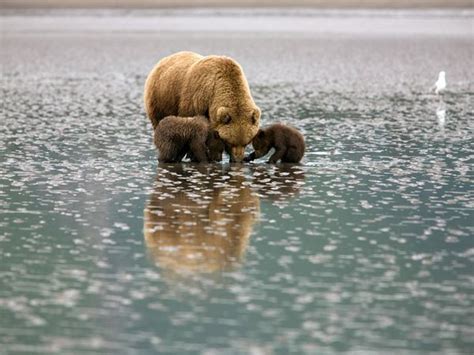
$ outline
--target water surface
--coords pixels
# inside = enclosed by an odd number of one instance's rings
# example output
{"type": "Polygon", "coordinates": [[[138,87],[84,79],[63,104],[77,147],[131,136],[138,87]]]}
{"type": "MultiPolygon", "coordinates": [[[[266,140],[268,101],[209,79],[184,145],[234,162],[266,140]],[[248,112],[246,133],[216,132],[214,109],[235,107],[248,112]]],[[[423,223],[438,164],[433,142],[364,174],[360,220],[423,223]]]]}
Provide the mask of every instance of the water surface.
{"type": "MultiPolygon", "coordinates": [[[[1,40],[2,54],[0,149],[0,342],[5,353],[237,353],[265,354],[354,352],[393,353],[468,353],[474,348],[473,281],[473,116],[474,102],[472,29],[469,14],[412,12],[416,36],[403,29],[378,32],[360,30],[361,17],[371,30],[387,19],[400,22],[400,13],[331,14],[344,30],[326,31],[320,20],[328,14],[292,12],[310,26],[293,31],[272,31],[274,14],[260,13],[261,33],[253,19],[248,20],[252,31],[227,30],[225,34],[211,28],[198,33],[184,29],[144,30],[133,21],[137,14],[115,13],[113,17],[76,13],[4,14],[1,40]],[[158,166],[148,122],[143,112],[142,90],[146,74],[160,57],[182,49],[230,55],[242,64],[255,99],[262,110],[262,125],[282,120],[304,132],[308,149],[301,165],[267,165],[263,159],[247,165],[214,164],[210,165],[183,164],[158,166]],[[441,99],[427,92],[441,70],[447,71],[448,91],[441,99]],[[88,30],[84,16],[109,25],[88,30]],[[441,18],[446,32],[433,29],[441,18]],[[31,16],[41,16],[40,26],[31,16]]],[[[245,25],[246,12],[234,10],[226,15],[245,25]]],[[[179,25],[183,15],[198,20],[201,13],[172,14],[179,25]]],[[[164,15],[154,13],[149,20],[159,23],[164,15]]]]}

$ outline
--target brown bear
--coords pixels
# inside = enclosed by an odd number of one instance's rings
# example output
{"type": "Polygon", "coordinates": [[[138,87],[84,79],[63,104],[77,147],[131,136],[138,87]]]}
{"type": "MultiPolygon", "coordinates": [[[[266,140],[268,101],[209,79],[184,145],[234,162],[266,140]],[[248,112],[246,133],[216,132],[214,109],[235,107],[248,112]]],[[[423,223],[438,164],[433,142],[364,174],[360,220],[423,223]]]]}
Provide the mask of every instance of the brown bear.
{"type": "Polygon", "coordinates": [[[173,115],[180,116],[189,116],[204,115],[209,119],[211,126],[226,143],[226,151],[231,155],[231,161],[243,161],[245,147],[258,132],[260,117],[260,110],[255,103],[251,95],[248,83],[241,67],[236,61],[228,57],[212,55],[205,57],[192,52],[178,52],[159,61],[149,74],[145,83],[144,98],[146,111],[155,131],[160,120],[167,116],[173,115]]]}
{"type": "Polygon", "coordinates": [[[208,119],[204,116],[186,117],[169,116],[162,119],[155,128],[154,142],[159,152],[159,162],[164,163],[173,163],[180,162],[188,152],[192,162],[208,162],[221,161],[223,152],[225,147],[224,143],[220,138],[218,132],[211,129],[208,119]]]}
{"type": "Polygon", "coordinates": [[[305,144],[303,135],[295,128],[279,123],[270,126],[264,129],[260,129],[255,137],[252,141],[252,145],[255,151],[245,158],[244,161],[248,162],[264,156],[273,148],[275,148],[274,154],[269,158],[268,163],[275,163],[280,160],[284,163],[299,163],[303,156],[305,149],[305,144]]]}

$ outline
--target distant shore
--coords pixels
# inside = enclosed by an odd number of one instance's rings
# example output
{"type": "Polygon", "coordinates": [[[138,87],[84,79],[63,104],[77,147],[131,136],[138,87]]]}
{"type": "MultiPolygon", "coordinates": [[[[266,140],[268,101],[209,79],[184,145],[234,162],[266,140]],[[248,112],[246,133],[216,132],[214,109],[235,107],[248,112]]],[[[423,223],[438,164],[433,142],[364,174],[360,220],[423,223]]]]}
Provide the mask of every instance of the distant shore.
{"type": "Polygon", "coordinates": [[[2,0],[2,8],[116,8],[123,8],[127,9],[140,8],[172,8],[195,7],[302,7],[325,8],[373,8],[388,9],[407,8],[411,9],[444,8],[473,8],[473,0],[397,0],[393,1],[385,0],[259,0],[257,1],[247,0],[138,0],[2,0]]]}

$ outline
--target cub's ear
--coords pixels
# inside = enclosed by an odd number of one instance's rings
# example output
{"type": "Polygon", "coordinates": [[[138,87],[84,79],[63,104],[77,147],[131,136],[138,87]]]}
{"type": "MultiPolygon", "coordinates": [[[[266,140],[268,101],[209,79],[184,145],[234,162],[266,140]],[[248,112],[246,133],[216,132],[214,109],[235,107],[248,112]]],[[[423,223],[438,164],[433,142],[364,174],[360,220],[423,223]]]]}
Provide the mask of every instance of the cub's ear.
{"type": "Polygon", "coordinates": [[[229,113],[229,111],[227,107],[219,107],[217,111],[217,115],[218,121],[219,121],[224,124],[228,124],[230,123],[232,119],[229,113]]]}
{"type": "Polygon", "coordinates": [[[214,130],[213,133],[213,137],[216,139],[220,139],[220,135],[219,135],[218,131],[214,130]]]}

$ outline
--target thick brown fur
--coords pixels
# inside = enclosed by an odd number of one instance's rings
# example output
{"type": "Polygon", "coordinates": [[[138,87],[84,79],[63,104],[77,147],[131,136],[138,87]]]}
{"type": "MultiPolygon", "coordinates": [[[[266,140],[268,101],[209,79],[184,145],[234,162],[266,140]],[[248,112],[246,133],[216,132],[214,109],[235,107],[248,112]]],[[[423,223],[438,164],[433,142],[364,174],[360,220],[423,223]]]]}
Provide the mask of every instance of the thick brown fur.
{"type": "Polygon", "coordinates": [[[154,142],[159,152],[159,161],[163,163],[173,163],[180,162],[188,152],[192,161],[199,162],[218,161],[222,160],[222,155],[224,148],[224,143],[219,137],[218,133],[210,128],[209,122],[205,116],[185,117],[169,116],[162,119],[158,124],[155,130],[154,137],[154,142]]]}
{"type": "Polygon", "coordinates": [[[159,61],[149,74],[145,84],[144,98],[146,111],[155,131],[161,119],[169,115],[186,116],[204,115],[209,118],[211,128],[217,131],[222,139],[227,143],[229,152],[233,161],[243,161],[245,147],[258,132],[260,117],[260,110],[256,105],[251,95],[247,80],[240,65],[234,60],[228,57],[211,55],[205,57],[192,52],[178,52],[159,61]]]}
{"type": "Polygon", "coordinates": [[[304,136],[295,128],[279,123],[270,126],[259,131],[252,141],[252,144],[255,151],[243,160],[250,161],[265,156],[274,147],[275,151],[269,159],[267,163],[275,163],[281,160],[284,163],[296,163],[300,162],[304,154],[305,148],[304,136]]]}

